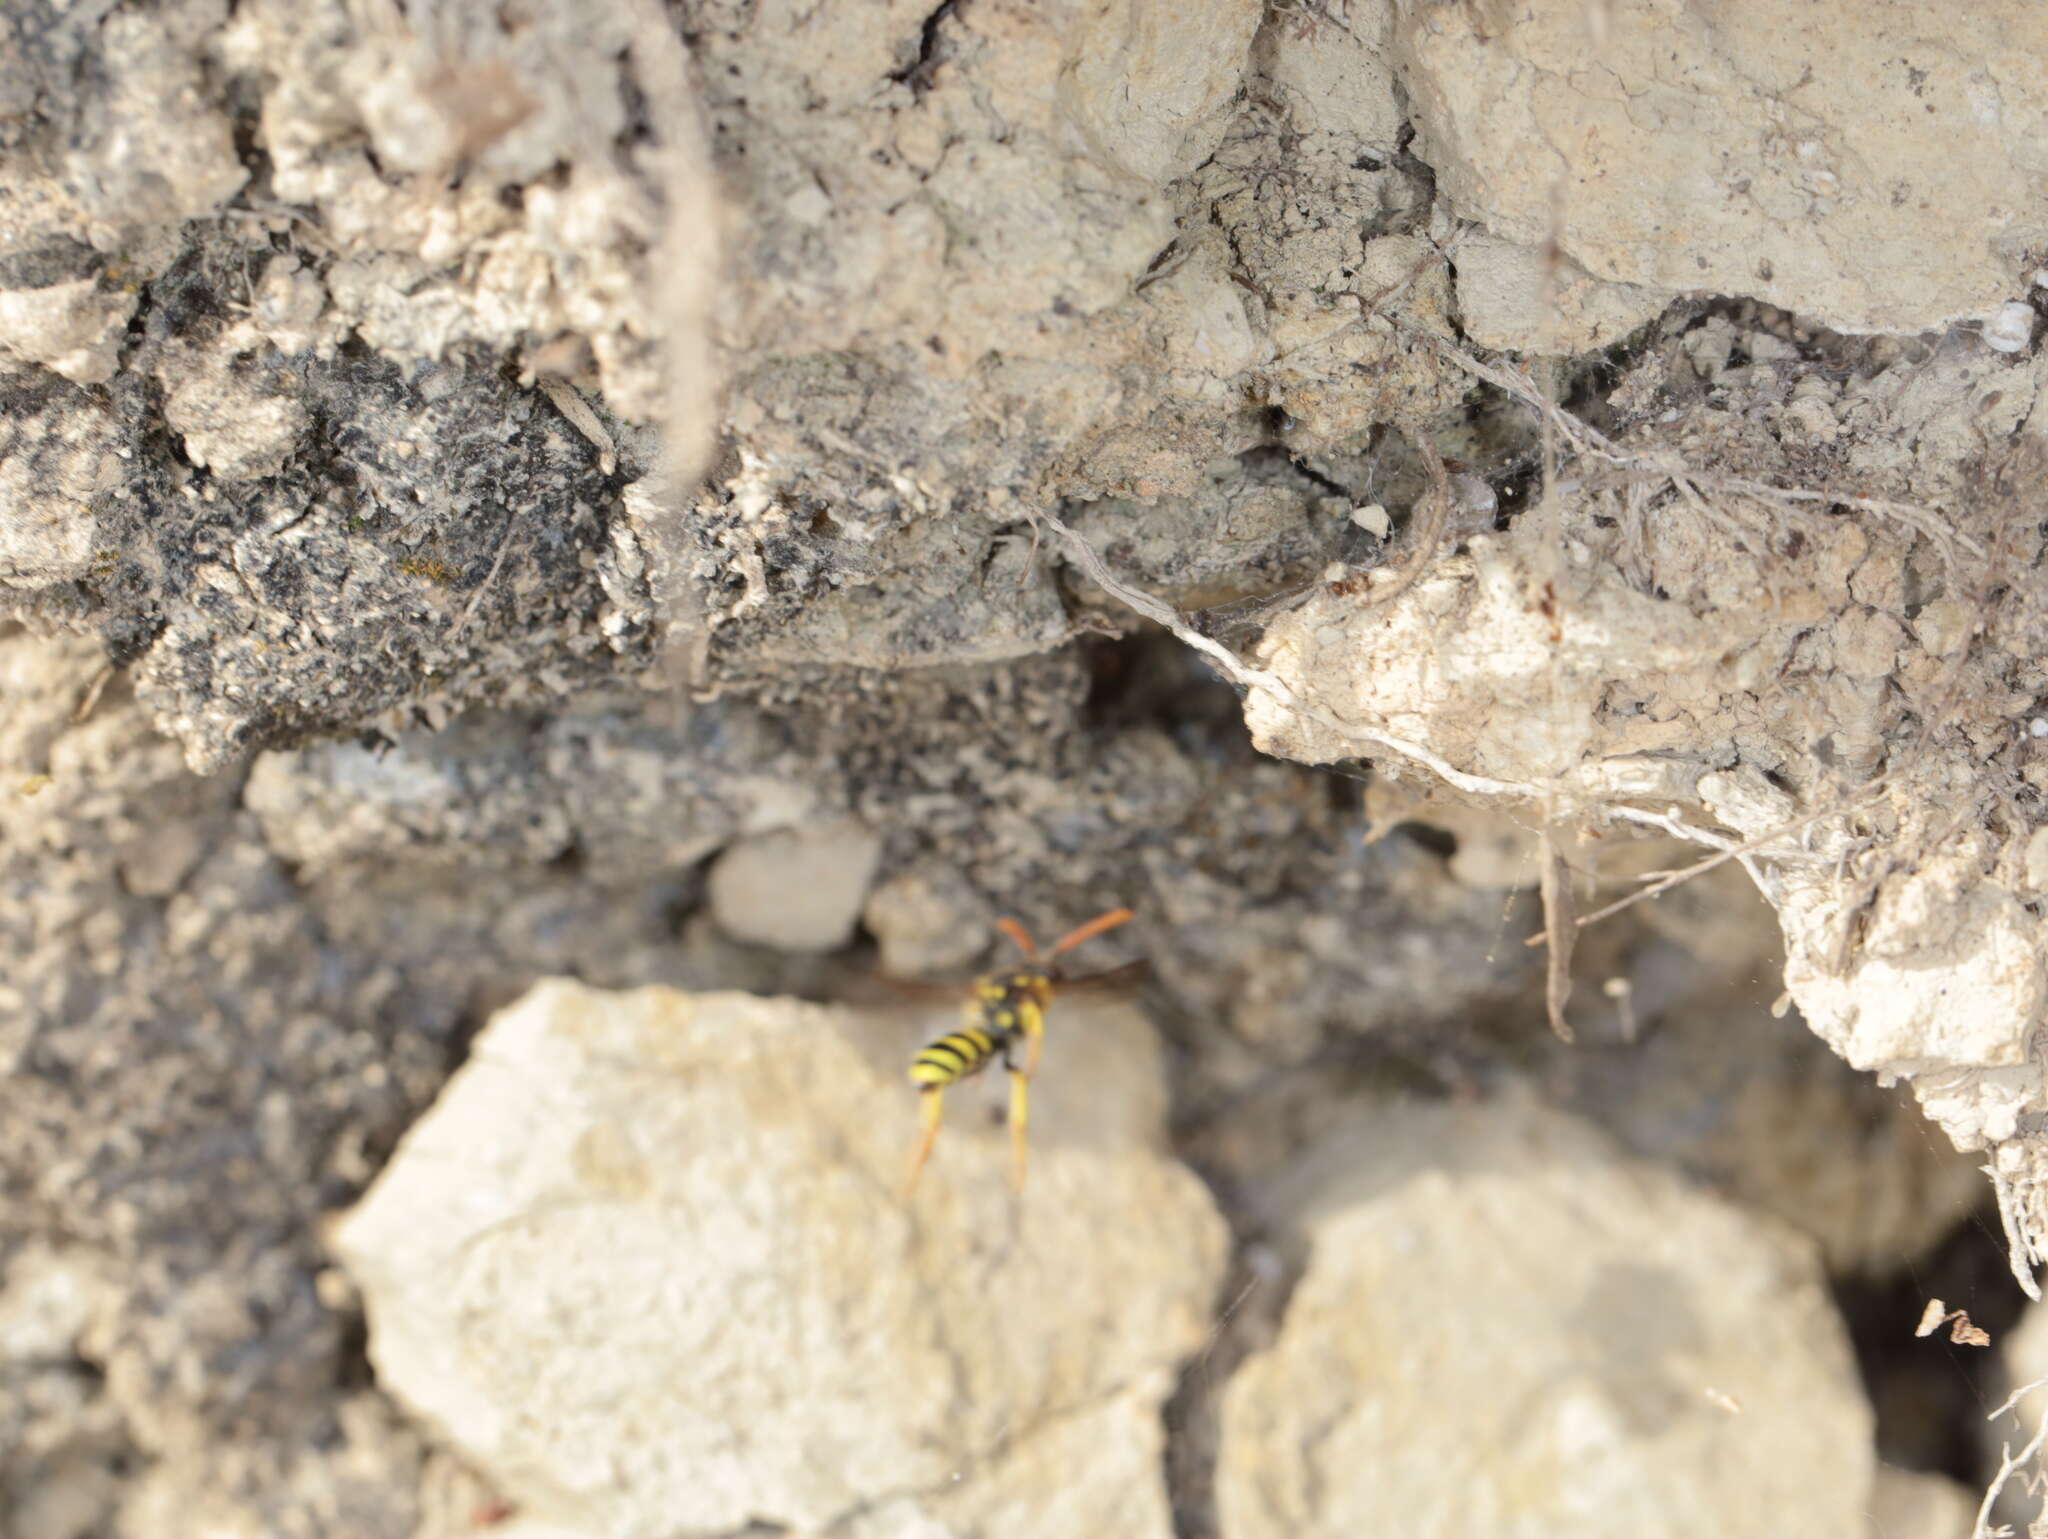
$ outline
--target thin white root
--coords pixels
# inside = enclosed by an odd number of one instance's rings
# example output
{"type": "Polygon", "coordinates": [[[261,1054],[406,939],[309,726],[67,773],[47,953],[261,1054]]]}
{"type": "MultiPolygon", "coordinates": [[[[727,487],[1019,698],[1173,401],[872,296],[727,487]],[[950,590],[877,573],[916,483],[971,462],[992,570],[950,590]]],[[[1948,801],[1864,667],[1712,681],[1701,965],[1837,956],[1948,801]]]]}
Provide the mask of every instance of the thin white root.
{"type": "Polygon", "coordinates": [[[2044,1295],[2033,1271],[2043,1258],[2020,1208],[2020,1197],[2015,1187],[1994,1164],[1982,1167],[1992,1181],[2007,1245],[2009,1267],[2016,1281],[2031,1300],[2039,1302],[2044,1295]]]}
{"type": "Polygon", "coordinates": [[[1158,624],[1216,665],[1232,682],[1275,699],[1295,715],[1335,733],[1348,742],[1381,749],[1419,763],[1459,790],[1482,795],[1540,796],[1543,788],[1530,783],[1499,780],[1463,772],[1421,745],[1341,721],[1332,714],[1301,699],[1285,682],[1270,672],[1246,665],[1235,653],[1189,626],[1172,607],[1115,576],[1085,539],[1050,511],[1031,513],[1065,543],[1075,561],[1092,581],[1127,607],[1158,624]]]}
{"type": "Polygon", "coordinates": [[[1528,406],[1580,456],[1603,462],[1630,473],[1667,481],[1688,503],[1717,523],[1722,522],[1700,495],[1701,488],[1741,497],[1786,511],[1800,504],[1837,504],[1893,521],[1927,538],[1948,565],[1956,564],[1958,550],[1980,559],[1986,554],[1981,543],[1950,525],[1937,511],[1914,504],[1807,488],[1786,488],[1750,478],[1699,472],[1673,455],[1631,453],[1548,397],[1521,369],[1505,363],[1487,364],[1433,330],[1397,318],[1395,322],[1461,369],[1528,406]]]}
{"type": "MultiPolygon", "coordinates": [[[[1989,1485],[1981,1502],[1971,1534],[1971,1539],[2002,1539],[2011,1533],[2003,1524],[1994,1529],[1990,1524],[1990,1516],[1998,1498],[2010,1478],[2035,1460],[2048,1438],[2048,1412],[2044,1412],[2034,1435],[2016,1455],[2007,1444],[2003,1446],[2001,1466],[1989,1485]]],[[[2025,1395],[2048,1384],[2048,1378],[2042,1378],[2016,1389],[1986,1420],[1994,1420],[2010,1412],[2025,1395]]]]}
{"type": "MultiPolygon", "coordinates": [[[[1610,815],[1659,827],[1679,837],[1718,846],[1717,853],[1691,865],[1664,874],[1647,885],[1577,920],[1577,927],[1584,928],[1702,874],[1730,860],[1737,860],[1756,879],[1759,872],[1750,859],[1761,853],[1775,859],[1767,847],[1829,818],[1849,816],[1877,802],[1890,783],[1883,776],[1867,785],[1864,796],[1858,800],[1825,807],[1738,843],[1728,843],[1670,818],[1623,807],[1606,808],[1610,815]]],[[[1546,938],[1540,933],[1529,937],[1525,945],[1542,945],[1546,938]]]]}
{"type": "Polygon", "coordinates": [[[1618,820],[1636,823],[1656,828],[1674,837],[1731,854],[1736,852],[1739,841],[1681,821],[1676,817],[1676,809],[1662,814],[1624,805],[1618,805],[1606,809],[1609,816],[1618,820]]]}
{"type": "MultiPolygon", "coordinates": [[[[1158,624],[1213,663],[1232,682],[1276,700],[1294,715],[1331,731],[1348,742],[1391,752],[1423,766],[1454,787],[1475,794],[1542,798],[1550,789],[1535,783],[1501,780],[1461,771],[1422,745],[1340,720],[1331,713],[1302,699],[1278,676],[1244,663],[1234,652],[1190,627],[1172,606],[1115,576],[1089,542],[1052,512],[1040,510],[1030,515],[1059,537],[1083,572],[1101,589],[1138,614],[1158,624]]],[[[1880,777],[1858,801],[1825,808],[1738,843],[1667,815],[1621,806],[1606,809],[1616,818],[1645,824],[1717,851],[1713,856],[1668,875],[1602,909],[1576,918],[1574,928],[1583,928],[1733,858],[1758,875],[1750,859],[1778,841],[1831,817],[1851,814],[1875,802],[1888,783],[1880,777]]],[[[1542,944],[1544,937],[1538,934],[1528,944],[1542,944]]]]}

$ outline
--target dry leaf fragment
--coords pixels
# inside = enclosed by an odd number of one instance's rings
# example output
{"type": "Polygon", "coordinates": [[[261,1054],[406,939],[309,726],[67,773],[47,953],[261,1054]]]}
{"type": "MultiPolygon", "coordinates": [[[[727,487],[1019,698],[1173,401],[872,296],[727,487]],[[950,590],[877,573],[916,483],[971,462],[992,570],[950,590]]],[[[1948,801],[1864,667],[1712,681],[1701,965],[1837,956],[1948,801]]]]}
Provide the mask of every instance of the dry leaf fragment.
{"type": "Polygon", "coordinates": [[[1964,1309],[1948,1310],[1942,1300],[1935,1298],[1928,1301],[1915,1331],[1916,1337],[1925,1337],[1932,1334],[1944,1324],[1950,1324],[1949,1340],[1954,1344],[1987,1347],[1992,1343],[1988,1333],[1973,1323],[1964,1309]]]}

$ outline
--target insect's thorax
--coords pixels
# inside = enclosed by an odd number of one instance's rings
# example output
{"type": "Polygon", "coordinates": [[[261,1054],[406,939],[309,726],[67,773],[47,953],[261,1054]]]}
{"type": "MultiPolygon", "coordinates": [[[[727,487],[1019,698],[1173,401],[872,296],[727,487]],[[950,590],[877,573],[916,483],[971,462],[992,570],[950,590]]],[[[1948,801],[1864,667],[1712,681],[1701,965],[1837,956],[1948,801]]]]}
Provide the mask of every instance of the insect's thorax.
{"type": "Polygon", "coordinates": [[[1052,995],[1052,981],[1045,972],[1023,968],[987,975],[976,981],[964,1010],[966,1025],[980,1029],[999,1041],[1013,1035],[1034,1035],[1042,1029],[1045,1009],[1052,995]]]}

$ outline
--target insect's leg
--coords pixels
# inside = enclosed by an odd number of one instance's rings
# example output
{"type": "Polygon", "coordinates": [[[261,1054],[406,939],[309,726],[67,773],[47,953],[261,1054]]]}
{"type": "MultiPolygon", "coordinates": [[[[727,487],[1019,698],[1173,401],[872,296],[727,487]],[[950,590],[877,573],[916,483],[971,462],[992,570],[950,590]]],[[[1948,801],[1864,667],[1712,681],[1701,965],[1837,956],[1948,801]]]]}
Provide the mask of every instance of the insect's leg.
{"type": "Polygon", "coordinates": [[[1104,913],[1089,921],[1060,939],[1046,955],[1050,957],[1057,956],[1093,938],[1134,918],[1134,912],[1128,908],[1119,908],[1104,913]]]}
{"type": "Polygon", "coordinates": [[[1014,1189],[1021,1191],[1025,1181],[1028,1158],[1028,1092],[1030,1080],[1029,1073],[1012,1067],[1010,1074],[1010,1107],[1009,1118],[1012,1141],[1013,1163],[1012,1179],[1014,1189]]]}
{"type": "Polygon", "coordinates": [[[914,1190],[922,1170],[933,1149],[940,1130],[943,1110],[943,1088],[929,1085],[920,1091],[921,1136],[914,1152],[904,1187],[904,1194],[907,1198],[914,1190]]]}
{"type": "Polygon", "coordinates": [[[1044,1037],[1042,1016],[1033,1008],[1027,1007],[1021,1012],[1022,1018],[1016,1030],[1004,1038],[1001,1045],[1001,1061],[1005,1069],[1028,1078],[1035,1075],[1039,1066],[1044,1037]],[[1019,1066],[1017,1055],[1019,1042],[1024,1043],[1024,1062],[1019,1066]]]}

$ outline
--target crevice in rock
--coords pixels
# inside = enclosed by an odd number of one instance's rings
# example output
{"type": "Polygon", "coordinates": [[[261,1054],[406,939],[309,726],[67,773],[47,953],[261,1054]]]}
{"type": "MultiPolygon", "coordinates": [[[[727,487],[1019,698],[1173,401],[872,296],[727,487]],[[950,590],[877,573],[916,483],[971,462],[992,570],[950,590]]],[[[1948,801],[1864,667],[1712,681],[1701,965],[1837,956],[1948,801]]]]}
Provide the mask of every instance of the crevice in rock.
{"type": "Polygon", "coordinates": [[[1858,1368],[1876,1419],[1875,1439],[1878,1458],[1887,1465],[1948,1475],[1979,1490],[1996,1469],[1983,1434],[1983,1415],[2003,1397],[1998,1347],[2018,1325],[2026,1302],[2013,1286],[1995,1205],[1988,1202],[1959,1222],[1922,1260],[1880,1277],[1838,1279],[1833,1289],[1856,1354],[1858,1368]],[[1946,1330],[1916,1338],[1913,1329],[1929,1299],[1969,1312],[1970,1321],[1991,1335],[1993,1350],[1951,1343],[1946,1330]]]}
{"type": "Polygon", "coordinates": [[[1222,1397],[1232,1376],[1249,1357],[1271,1343],[1305,1267],[1245,1227],[1244,1220],[1212,1184],[1212,1191],[1234,1230],[1233,1254],[1208,1340],[1182,1368],[1176,1388],[1162,1408],[1165,1471],[1174,1539],[1221,1539],[1222,1530],[1217,1509],[1216,1476],[1220,1453],[1222,1397]]]}
{"type": "Polygon", "coordinates": [[[915,95],[920,96],[932,88],[934,72],[943,60],[939,57],[940,31],[946,20],[956,12],[964,0],[944,0],[926,16],[921,28],[915,58],[900,70],[891,72],[888,78],[896,83],[909,85],[915,95]]]}

